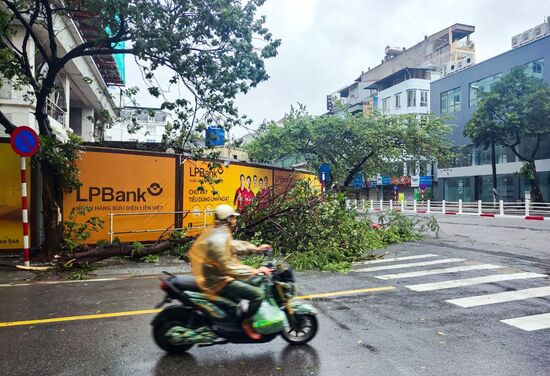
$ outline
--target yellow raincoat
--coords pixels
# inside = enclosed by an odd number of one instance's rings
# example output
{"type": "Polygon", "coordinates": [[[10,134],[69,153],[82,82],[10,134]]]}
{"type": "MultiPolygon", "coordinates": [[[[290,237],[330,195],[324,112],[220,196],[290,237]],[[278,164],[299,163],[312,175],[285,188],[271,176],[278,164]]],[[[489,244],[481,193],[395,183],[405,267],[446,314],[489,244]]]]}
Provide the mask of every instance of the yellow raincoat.
{"type": "Polygon", "coordinates": [[[245,280],[254,275],[255,269],[249,266],[242,264],[236,257],[237,253],[240,255],[250,253],[257,247],[249,242],[234,240],[230,229],[227,226],[223,225],[218,227],[211,227],[205,230],[194,242],[189,252],[191,264],[192,272],[200,289],[212,299],[228,284],[234,280],[245,280]]]}

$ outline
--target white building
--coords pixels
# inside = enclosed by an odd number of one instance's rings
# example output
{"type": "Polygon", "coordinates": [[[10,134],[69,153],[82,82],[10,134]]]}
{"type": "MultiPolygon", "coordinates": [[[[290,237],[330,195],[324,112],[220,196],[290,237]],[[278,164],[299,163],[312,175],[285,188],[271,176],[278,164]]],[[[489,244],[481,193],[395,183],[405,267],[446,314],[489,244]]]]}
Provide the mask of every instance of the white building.
{"type": "MultiPolygon", "coordinates": [[[[90,142],[94,142],[94,125],[92,119],[95,113],[106,109],[111,116],[115,117],[115,105],[108,91],[108,85],[123,85],[123,75],[111,55],[98,57],[81,57],[73,59],[67,64],[57,77],[56,84],[61,90],[52,93],[48,100],[47,111],[52,129],[62,139],[66,138],[68,132],[73,132],[90,142]],[[91,80],[84,80],[85,76],[91,80]]],[[[34,104],[24,99],[24,91],[17,91],[8,80],[3,80],[0,89],[0,103],[1,111],[17,126],[27,125],[33,127],[38,133],[38,129],[34,115],[34,104]]],[[[76,46],[86,42],[87,33],[94,31],[84,31],[79,28],[78,17],[73,18],[63,17],[54,17],[54,26],[59,55],[67,52],[76,46]]],[[[36,45],[30,37],[27,41],[27,52],[34,75],[38,74],[37,70],[44,58],[36,52],[36,45]]],[[[25,34],[23,26],[17,26],[15,36],[11,39],[17,47],[21,48],[25,34]]],[[[9,137],[1,126],[0,137],[9,137]]],[[[47,44],[47,36],[39,32],[45,39],[44,44],[47,44]]]]}
{"type": "Polygon", "coordinates": [[[430,107],[430,97],[429,93],[431,81],[440,77],[440,74],[427,68],[405,68],[374,83],[367,87],[367,89],[378,91],[378,99],[376,108],[384,114],[392,115],[411,114],[428,114],[430,107]]]}
{"type": "Polygon", "coordinates": [[[121,112],[121,120],[116,123],[110,128],[105,130],[105,141],[120,141],[150,143],[160,143],[165,132],[165,126],[173,120],[169,112],[154,108],[140,107],[124,107],[121,112]]]}

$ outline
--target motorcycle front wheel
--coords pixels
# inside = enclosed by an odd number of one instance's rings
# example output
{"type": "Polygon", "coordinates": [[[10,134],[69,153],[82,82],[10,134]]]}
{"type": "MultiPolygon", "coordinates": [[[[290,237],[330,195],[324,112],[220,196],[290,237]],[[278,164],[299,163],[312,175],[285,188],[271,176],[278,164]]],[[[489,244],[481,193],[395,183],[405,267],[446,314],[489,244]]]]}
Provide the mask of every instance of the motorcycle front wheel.
{"type": "Polygon", "coordinates": [[[318,329],[318,321],[316,315],[306,314],[295,314],[293,318],[289,318],[289,327],[285,328],[281,335],[285,341],[292,345],[302,345],[307,343],[315,337],[318,329]]]}

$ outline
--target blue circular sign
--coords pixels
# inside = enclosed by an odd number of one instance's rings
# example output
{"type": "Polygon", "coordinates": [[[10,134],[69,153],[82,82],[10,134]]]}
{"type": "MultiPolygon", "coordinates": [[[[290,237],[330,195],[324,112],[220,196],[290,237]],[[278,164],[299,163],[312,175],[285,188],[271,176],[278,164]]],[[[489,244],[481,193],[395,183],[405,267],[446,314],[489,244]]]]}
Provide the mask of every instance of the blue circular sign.
{"type": "Polygon", "coordinates": [[[39,147],[39,140],[37,135],[35,131],[31,128],[27,126],[20,126],[13,131],[11,135],[10,142],[11,146],[15,153],[22,157],[28,157],[34,155],[38,151],[39,147]]]}

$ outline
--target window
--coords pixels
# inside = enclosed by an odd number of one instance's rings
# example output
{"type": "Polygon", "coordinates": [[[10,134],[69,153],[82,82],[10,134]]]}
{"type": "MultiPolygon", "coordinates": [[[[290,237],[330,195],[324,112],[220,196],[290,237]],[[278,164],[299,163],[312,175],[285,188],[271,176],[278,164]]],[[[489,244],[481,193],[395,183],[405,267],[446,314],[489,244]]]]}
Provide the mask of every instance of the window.
{"type": "Polygon", "coordinates": [[[482,96],[480,93],[486,93],[490,92],[493,85],[503,75],[500,73],[469,83],[469,106],[472,107],[477,105],[482,96]]]}
{"type": "Polygon", "coordinates": [[[396,95],[395,93],[395,108],[400,108],[401,106],[401,102],[400,97],[401,99],[401,93],[397,93],[396,95]]]}
{"type": "Polygon", "coordinates": [[[389,102],[390,98],[388,97],[389,98],[384,98],[382,101],[382,112],[385,113],[389,112],[389,102]]]}
{"type": "Polygon", "coordinates": [[[155,115],[155,121],[158,122],[165,122],[166,120],[166,114],[162,112],[157,112],[155,115]]]}
{"type": "Polygon", "coordinates": [[[524,71],[526,75],[534,77],[542,80],[543,79],[544,69],[544,59],[542,58],[535,61],[533,61],[524,65],[524,71]]]}
{"type": "Polygon", "coordinates": [[[156,127],[154,126],[147,126],[146,129],[146,133],[152,135],[154,135],[156,132],[156,127]]]}
{"type": "Polygon", "coordinates": [[[407,90],[407,107],[415,107],[416,105],[416,90],[407,90]]]}
{"type": "Polygon", "coordinates": [[[457,88],[443,92],[440,94],[441,102],[441,114],[447,114],[460,111],[461,107],[461,97],[460,88],[457,88]]]}
{"type": "Polygon", "coordinates": [[[154,139],[147,139],[146,142],[149,143],[154,143],[157,141],[154,139]]]}
{"type": "Polygon", "coordinates": [[[428,105],[428,91],[426,90],[421,90],[420,92],[421,96],[420,101],[420,106],[423,107],[427,107],[428,105]]]}

